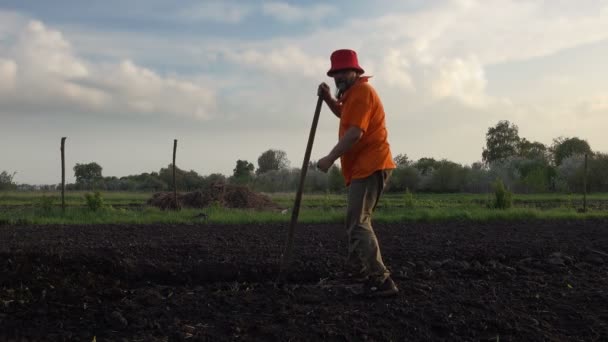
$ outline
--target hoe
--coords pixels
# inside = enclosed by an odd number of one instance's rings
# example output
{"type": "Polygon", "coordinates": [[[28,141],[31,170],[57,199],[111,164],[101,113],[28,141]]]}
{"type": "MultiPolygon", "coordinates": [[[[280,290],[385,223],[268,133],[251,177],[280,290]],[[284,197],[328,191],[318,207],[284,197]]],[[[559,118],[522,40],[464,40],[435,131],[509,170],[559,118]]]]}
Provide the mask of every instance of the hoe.
{"type": "Polygon", "coordinates": [[[300,207],[302,195],[305,179],[309,164],[313,144],[316,130],[320,113],[323,100],[319,95],[317,102],[313,120],[309,135],[307,146],[302,166],[299,185],[292,211],[291,221],[289,227],[287,240],[285,249],[281,257],[280,269],[279,273],[278,282],[283,282],[290,262],[293,247],[294,231],[297,223],[300,207]]]}

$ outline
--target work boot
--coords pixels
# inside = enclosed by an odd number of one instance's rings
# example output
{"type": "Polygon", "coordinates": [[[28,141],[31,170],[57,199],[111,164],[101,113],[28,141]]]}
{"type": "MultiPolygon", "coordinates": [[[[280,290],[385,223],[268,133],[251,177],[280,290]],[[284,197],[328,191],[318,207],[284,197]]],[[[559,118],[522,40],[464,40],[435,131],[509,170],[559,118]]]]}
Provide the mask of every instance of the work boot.
{"type": "Polygon", "coordinates": [[[364,286],[363,295],[369,297],[389,297],[397,295],[399,291],[396,285],[390,276],[385,279],[385,280],[380,282],[375,280],[371,280],[367,282],[364,286]]]}

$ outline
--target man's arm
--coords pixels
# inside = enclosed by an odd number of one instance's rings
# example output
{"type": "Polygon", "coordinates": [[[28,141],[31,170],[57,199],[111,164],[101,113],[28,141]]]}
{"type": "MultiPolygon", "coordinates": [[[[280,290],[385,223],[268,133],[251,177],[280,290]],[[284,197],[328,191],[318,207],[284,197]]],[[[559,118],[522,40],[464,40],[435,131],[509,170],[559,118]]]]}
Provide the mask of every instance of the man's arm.
{"type": "Polygon", "coordinates": [[[333,98],[330,97],[330,98],[325,99],[325,101],[330,109],[334,114],[336,117],[340,118],[341,116],[341,105],[338,101],[333,98]]]}
{"type": "Polygon", "coordinates": [[[363,132],[359,127],[355,126],[350,126],[347,130],[343,136],[332,150],[327,156],[322,158],[318,161],[317,166],[321,171],[326,172],[332,166],[334,162],[350,149],[362,138],[363,132]]]}
{"type": "Polygon", "coordinates": [[[341,105],[337,100],[332,97],[329,86],[325,83],[321,83],[318,88],[318,96],[322,97],[330,109],[334,114],[336,117],[340,118],[341,116],[341,105]]]}

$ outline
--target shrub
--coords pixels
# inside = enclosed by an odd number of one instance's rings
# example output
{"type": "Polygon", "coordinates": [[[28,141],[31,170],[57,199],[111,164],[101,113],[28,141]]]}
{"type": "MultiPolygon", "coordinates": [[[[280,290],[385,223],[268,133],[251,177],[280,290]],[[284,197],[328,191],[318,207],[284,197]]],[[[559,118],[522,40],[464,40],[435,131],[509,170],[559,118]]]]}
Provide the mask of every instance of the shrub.
{"type": "Polygon", "coordinates": [[[54,197],[50,196],[43,195],[43,196],[39,198],[38,206],[43,212],[47,213],[51,211],[53,207],[55,199],[54,197]]]}
{"type": "Polygon", "coordinates": [[[413,195],[410,191],[407,187],[404,196],[404,204],[405,208],[414,208],[415,204],[415,201],[413,195]]]}
{"type": "Polygon", "coordinates": [[[493,184],[494,188],[495,195],[494,208],[499,209],[506,209],[512,207],[512,193],[506,189],[501,179],[497,179],[497,181],[493,184]]]}
{"type": "Polygon", "coordinates": [[[89,193],[87,193],[84,195],[88,209],[92,211],[96,211],[104,207],[104,201],[100,193],[98,191],[93,194],[89,193]]]}

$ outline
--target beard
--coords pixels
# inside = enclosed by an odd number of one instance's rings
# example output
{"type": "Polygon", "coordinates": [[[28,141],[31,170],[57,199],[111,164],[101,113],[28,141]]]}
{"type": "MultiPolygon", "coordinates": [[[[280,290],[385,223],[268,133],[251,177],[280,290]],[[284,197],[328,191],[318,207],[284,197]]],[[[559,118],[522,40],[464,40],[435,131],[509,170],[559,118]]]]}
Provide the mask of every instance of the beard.
{"type": "Polygon", "coordinates": [[[335,79],[336,91],[336,97],[339,98],[341,97],[343,93],[353,85],[356,79],[357,78],[354,78],[350,79],[335,79]]]}

